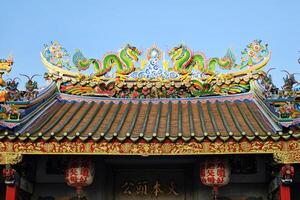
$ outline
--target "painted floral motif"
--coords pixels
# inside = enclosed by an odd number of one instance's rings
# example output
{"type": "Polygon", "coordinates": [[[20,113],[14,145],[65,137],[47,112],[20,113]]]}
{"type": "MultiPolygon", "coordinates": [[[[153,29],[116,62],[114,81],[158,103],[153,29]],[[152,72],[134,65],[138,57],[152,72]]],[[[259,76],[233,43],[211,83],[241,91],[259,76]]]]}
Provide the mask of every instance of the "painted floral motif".
{"type": "Polygon", "coordinates": [[[292,104],[290,103],[285,103],[284,105],[280,106],[279,111],[281,119],[282,118],[290,118],[293,114],[295,111],[295,110],[292,104]]]}
{"type": "Polygon", "coordinates": [[[250,67],[259,63],[265,58],[265,56],[269,54],[268,47],[268,45],[266,44],[262,45],[262,41],[260,40],[254,40],[253,42],[248,45],[247,46],[241,53],[242,53],[242,60],[240,68],[242,69],[248,66],[250,66],[250,67]]]}
{"type": "Polygon", "coordinates": [[[50,43],[50,46],[46,44],[44,45],[44,49],[43,54],[48,61],[57,66],[61,68],[64,67],[68,69],[70,69],[70,65],[69,54],[65,48],[60,45],[57,41],[55,41],[50,43]]]}

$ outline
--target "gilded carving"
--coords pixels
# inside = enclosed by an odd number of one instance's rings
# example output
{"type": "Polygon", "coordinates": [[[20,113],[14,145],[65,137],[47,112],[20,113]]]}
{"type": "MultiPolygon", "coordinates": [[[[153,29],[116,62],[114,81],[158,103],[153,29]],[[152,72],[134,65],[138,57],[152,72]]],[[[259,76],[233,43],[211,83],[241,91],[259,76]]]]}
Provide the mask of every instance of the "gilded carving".
{"type": "Polygon", "coordinates": [[[245,142],[241,142],[240,145],[242,151],[249,152],[251,149],[251,144],[249,142],[243,141],[245,142]]]}
{"type": "Polygon", "coordinates": [[[10,164],[14,165],[12,164],[17,164],[22,161],[22,154],[16,153],[0,153],[0,165],[5,165],[10,164]]]}
{"type": "Polygon", "coordinates": [[[273,154],[273,156],[274,160],[278,163],[285,164],[291,164],[300,163],[300,152],[298,151],[290,151],[288,152],[277,152],[273,154]]]}
{"type": "Polygon", "coordinates": [[[294,151],[299,151],[300,150],[300,146],[298,141],[289,141],[288,144],[288,149],[294,151]]]}

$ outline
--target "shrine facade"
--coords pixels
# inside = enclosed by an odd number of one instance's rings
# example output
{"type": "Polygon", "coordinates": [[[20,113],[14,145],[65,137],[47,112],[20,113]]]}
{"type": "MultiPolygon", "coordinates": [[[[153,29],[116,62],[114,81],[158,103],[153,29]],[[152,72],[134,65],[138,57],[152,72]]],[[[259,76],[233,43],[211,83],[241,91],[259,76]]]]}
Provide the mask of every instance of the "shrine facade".
{"type": "Polygon", "coordinates": [[[166,56],[155,44],[144,54],[137,48],[128,44],[116,53],[108,53],[101,59],[87,57],[78,49],[73,55],[57,42],[48,43],[41,52],[41,60],[48,71],[44,76],[49,83],[47,87],[39,88],[33,76],[21,74],[27,81],[24,90],[19,89],[18,78],[4,80],[4,75],[11,70],[14,58],[1,59],[0,64],[1,77],[0,106],[0,162],[3,173],[0,190],[0,198],[8,200],[67,200],[71,199],[108,200],[160,199],[185,200],[219,199],[226,200],[298,200],[300,151],[300,95],[295,74],[285,71],[284,85],[280,88],[275,86],[269,73],[271,69],[263,71],[271,57],[271,52],[266,44],[259,40],[255,40],[242,51],[239,63],[235,57],[234,53],[229,49],[223,57],[207,58],[204,53],[195,52],[182,44],[171,49],[166,56]]]}

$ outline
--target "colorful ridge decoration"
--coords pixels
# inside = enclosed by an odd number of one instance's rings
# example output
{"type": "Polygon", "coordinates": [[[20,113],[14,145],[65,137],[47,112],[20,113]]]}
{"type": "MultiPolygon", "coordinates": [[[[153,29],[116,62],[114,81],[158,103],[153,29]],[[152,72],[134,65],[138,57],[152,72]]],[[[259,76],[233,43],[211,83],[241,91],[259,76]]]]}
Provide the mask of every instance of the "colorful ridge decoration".
{"type": "Polygon", "coordinates": [[[269,61],[271,54],[267,44],[262,44],[261,40],[255,40],[246,47],[241,53],[242,54],[241,63],[236,63],[236,59],[232,51],[228,50],[223,58],[214,57],[209,59],[202,53],[194,52],[186,46],[181,44],[171,49],[168,53],[171,62],[165,59],[164,53],[157,46],[152,46],[147,52],[146,59],[141,59],[142,52],[134,46],[128,44],[116,53],[106,53],[102,59],[88,58],[84,56],[82,52],[78,50],[71,56],[66,49],[57,42],[53,42],[49,45],[46,45],[41,53],[41,58],[44,65],[48,68],[49,72],[45,74],[45,78],[56,81],[62,93],[77,95],[92,96],[100,96],[126,98],[172,98],[195,97],[213,95],[223,95],[243,93],[250,91],[250,81],[259,79],[263,74],[261,70],[269,61]],[[91,71],[90,75],[82,71],[91,71]]]}

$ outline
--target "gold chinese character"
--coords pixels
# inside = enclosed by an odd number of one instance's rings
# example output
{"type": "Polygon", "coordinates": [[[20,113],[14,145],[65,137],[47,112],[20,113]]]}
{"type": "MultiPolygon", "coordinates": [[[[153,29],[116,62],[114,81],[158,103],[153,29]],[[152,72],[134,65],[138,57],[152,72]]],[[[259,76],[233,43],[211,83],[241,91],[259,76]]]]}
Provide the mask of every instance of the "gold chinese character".
{"type": "Polygon", "coordinates": [[[147,195],[148,193],[148,182],[146,181],[141,181],[137,183],[136,188],[136,194],[139,195],[147,195]]]}
{"type": "Polygon", "coordinates": [[[156,182],[154,186],[153,185],[153,189],[152,193],[153,193],[155,197],[158,197],[160,193],[163,193],[163,190],[161,189],[161,185],[157,179],[156,182]]]}
{"type": "Polygon", "coordinates": [[[176,192],[176,184],[172,181],[171,181],[169,186],[169,190],[168,195],[173,195],[178,196],[179,194],[180,193],[176,192]]]}
{"type": "Polygon", "coordinates": [[[121,187],[123,190],[123,194],[131,195],[132,193],[132,188],[134,187],[134,183],[130,182],[128,182],[126,181],[121,187]]]}

